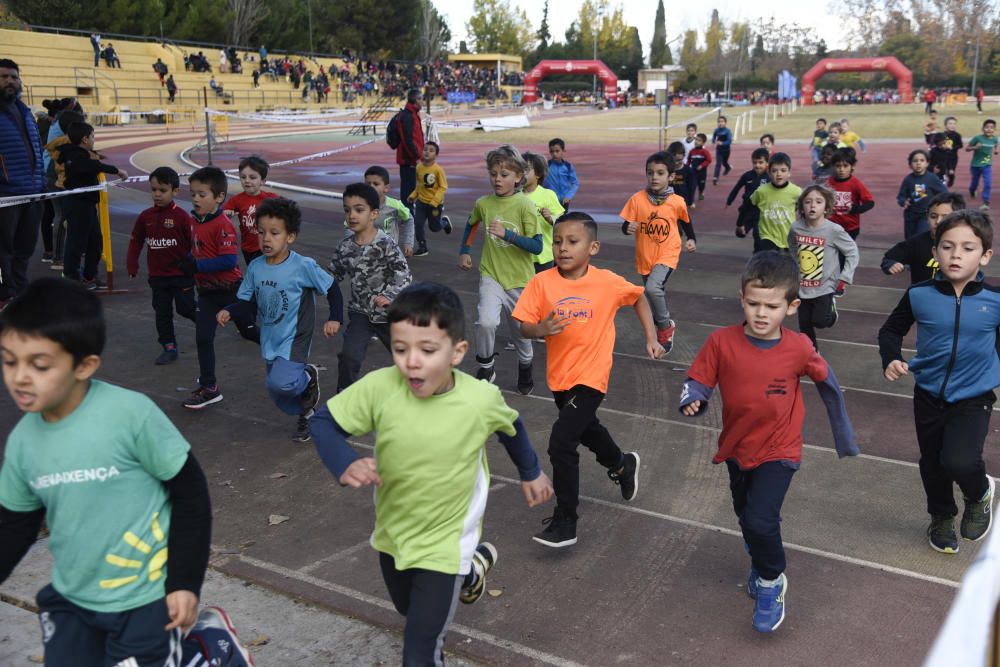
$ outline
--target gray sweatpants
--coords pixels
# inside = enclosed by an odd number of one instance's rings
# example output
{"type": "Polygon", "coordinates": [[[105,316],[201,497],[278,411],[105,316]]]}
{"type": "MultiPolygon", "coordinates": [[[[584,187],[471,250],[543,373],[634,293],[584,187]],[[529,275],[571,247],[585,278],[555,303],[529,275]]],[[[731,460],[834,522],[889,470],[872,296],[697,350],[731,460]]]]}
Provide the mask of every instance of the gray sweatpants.
{"type": "Polygon", "coordinates": [[[671,319],[666,297],[665,285],[674,269],[662,264],[655,264],[648,275],[642,276],[645,288],[645,295],[651,309],[654,323],[656,327],[662,329],[668,327],[671,319]]]}
{"type": "Polygon", "coordinates": [[[481,275],[479,288],[478,319],[475,326],[476,332],[476,352],[477,360],[489,360],[487,365],[491,365],[493,360],[496,330],[500,324],[502,314],[510,330],[517,354],[519,365],[526,365],[532,362],[533,355],[531,341],[520,336],[520,325],[512,316],[512,312],[522,292],[522,287],[506,290],[491,276],[481,275]]]}

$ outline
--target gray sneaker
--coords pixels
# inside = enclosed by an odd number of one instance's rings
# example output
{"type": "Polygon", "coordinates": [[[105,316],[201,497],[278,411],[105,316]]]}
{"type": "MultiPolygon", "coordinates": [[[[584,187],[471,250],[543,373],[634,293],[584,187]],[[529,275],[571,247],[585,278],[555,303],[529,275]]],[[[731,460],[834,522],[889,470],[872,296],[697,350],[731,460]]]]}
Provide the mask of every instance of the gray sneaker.
{"type": "Polygon", "coordinates": [[[975,502],[965,498],[965,508],[960,525],[960,531],[962,538],[972,541],[981,540],[990,531],[992,520],[992,504],[995,488],[995,480],[987,475],[988,489],[984,496],[975,502]]]}
{"type": "Polygon", "coordinates": [[[941,553],[952,554],[958,553],[959,549],[958,540],[954,528],[954,517],[936,516],[932,515],[931,522],[927,530],[928,540],[931,548],[941,553]]]}

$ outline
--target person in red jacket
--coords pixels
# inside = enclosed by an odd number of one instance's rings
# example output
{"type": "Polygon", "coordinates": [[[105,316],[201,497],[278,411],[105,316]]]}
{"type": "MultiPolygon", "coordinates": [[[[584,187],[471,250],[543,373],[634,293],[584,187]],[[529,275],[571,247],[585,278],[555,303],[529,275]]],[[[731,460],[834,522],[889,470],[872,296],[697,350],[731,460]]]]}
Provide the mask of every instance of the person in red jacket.
{"type": "Polygon", "coordinates": [[[139,261],[143,247],[147,246],[148,281],[152,291],[152,299],[158,340],[164,350],[153,363],[160,365],[172,363],[179,358],[173,322],[173,312],[195,322],[196,306],[193,276],[186,275],[180,264],[191,254],[192,243],[191,238],[193,219],[173,201],[181,185],[176,171],[168,167],[158,167],[148,177],[154,205],[140,213],[133,227],[127,258],[127,272],[130,278],[135,278],[139,271],[139,261]]]}
{"type": "Polygon", "coordinates": [[[978,87],[975,94],[976,104],[977,110],[980,115],[983,113],[982,106],[985,96],[984,90],[982,87],[978,87]]]}
{"type": "Polygon", "coordinates": [[[925,105],[925,113],[928,114],[932,113],[935,109],[933,107],[937,100],[937,96],[936,92],[932,89],[928,89],[925,93],[924,97],[925,105]]]}
{"type": "MultiPolygon", "coordinates": [[[[400,200],[406,202],[416,186],[416,165],[421,161],[424,147],[424,139],[422,123],[419,115],[422,99],[419,89],[410,89],[407,94],[407,103],[398,115],[400,142],[396,150],[396,161],[399,166],[400,174],[400,200]]],[[[413,205],[408,204],[412,214],[413,205]]]]}

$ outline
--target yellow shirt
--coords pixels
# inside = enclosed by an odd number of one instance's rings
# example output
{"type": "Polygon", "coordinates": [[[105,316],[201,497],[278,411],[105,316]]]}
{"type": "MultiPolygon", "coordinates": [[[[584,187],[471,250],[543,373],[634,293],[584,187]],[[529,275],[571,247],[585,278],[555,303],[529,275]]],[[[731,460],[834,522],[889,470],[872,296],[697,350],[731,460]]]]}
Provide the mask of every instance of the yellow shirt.
{"type": "Polygon", "coordinates": [[[417,183],[414,191],[415,199],[432,206],[439,207],[443,204],[445,193],[448,187],[445,173],[442,167],[437,163],[427,166],[421,162],[416,165],[416,177],[417,183]]]}
{"type": "Polygon", "coordinates": [[[841,141],[849,147],[854,148],[856,147],[856,145],[861,139],[859,135],[853,131],[846,131],[841,136],[841,141]]]}

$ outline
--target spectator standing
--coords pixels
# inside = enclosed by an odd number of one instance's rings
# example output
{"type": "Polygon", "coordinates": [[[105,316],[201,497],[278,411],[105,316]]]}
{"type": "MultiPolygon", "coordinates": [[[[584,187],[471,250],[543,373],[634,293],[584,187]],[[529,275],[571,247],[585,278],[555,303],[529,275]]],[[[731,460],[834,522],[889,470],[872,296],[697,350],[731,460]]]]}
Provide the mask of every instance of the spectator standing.
{"type": "MultiPolygon", "coordinates": [[[[410,89],[407,94],[407,103],[398,115],[400,143],[396,150],[396,159],[400,172],[400,200],[406,202],[416,186],[416,165],[422,159],[424,144],[423,126],[419,115],[422,98],[418,89],[410,89]]],[[[411,203],[409,210],[413,211],[411,203]]]]}
{"type": "MultiPolygon", "coordinates": [[[[42,147],[37,125],[29,107],[20,100],[22,88],[18,64],[8,59],[0,59],[0,149],[6,177],[0,180],[0,197],[38,194],[44,191],[42,147]]],[[[38,201],[0,208],[0,310],[27,286],[27,267],[36,245],[44,205],[38,201]]]]}
{"type": "Polygon", "coordinates": [[[982,105],[985,95],[983,88],[979,87],[976,91],[975,95],[977,111],[980,116],[983,112],[982,105]]]}
{"type": "Polygon", "coordinates": [[[166,87],[169,97],[167,102],[172,103],[176,100],[175,99],[178,88],[174,80],[173,75],[168,75],[166,82],[166,87]]]}
{"type": "Polygon", "coordinates": [[[102,51],[100,46],[101,40],[101,35],[96,33],[90,34],[90,41],[94,51],[94,67],[98,67],[102,51]]]}

